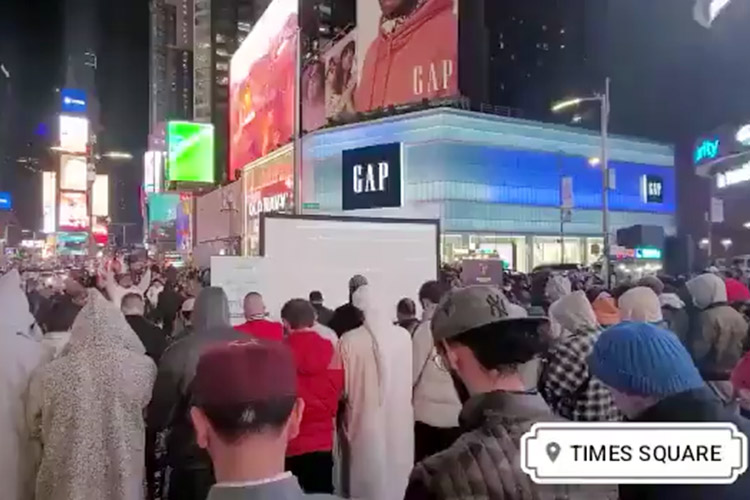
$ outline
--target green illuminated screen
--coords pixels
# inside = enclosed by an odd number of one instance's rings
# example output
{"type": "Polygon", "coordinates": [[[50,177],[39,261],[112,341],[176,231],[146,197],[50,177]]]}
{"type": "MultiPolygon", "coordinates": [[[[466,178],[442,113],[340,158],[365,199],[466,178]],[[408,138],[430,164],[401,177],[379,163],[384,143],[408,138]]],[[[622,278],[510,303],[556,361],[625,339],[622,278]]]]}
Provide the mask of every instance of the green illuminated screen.
{"type": "Polygon", "coordinates": [[[214,183],[214,127],[210,124],[187,122],[168,122],[167,127],[168,165],[167,181],[214,183]]]}

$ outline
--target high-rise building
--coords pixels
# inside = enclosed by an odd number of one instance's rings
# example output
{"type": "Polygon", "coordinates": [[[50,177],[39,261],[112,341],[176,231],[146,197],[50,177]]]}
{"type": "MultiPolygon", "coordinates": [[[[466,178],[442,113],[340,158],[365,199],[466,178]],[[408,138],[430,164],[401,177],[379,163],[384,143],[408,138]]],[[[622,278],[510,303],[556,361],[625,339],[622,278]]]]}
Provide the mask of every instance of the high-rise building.
{"type": "Polygon", "coordinates": [[[151,0],[150,59],[150,129],[152,133],[158,129],[158,125],[168,120],[191,120],[193,116],[193,60],[194,0],[151,0]]]}
{"type": "Polygon", "coordinates": [[[65,0],[63,12],[64,20],[64,44],[65,77],[64,82],[65,87],[83,90],[86,94],[87,104],[87,115],[94,129],[98,131],[100,123],[100,107],[98,97],[96,75],[98,65],[99,39],[98,26],[99,4],[94,0],[65,0]]]}

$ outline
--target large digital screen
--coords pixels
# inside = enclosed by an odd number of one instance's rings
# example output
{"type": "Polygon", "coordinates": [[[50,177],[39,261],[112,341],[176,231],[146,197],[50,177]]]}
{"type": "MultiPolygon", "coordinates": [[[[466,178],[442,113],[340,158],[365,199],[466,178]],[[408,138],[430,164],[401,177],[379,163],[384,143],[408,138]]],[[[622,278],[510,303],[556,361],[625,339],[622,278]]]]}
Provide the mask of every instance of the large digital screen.
{"type": "Polygon", "coordinates": [[[105,174],[97,174],[92,189],[92,215],[99,217],[107,217],[109,214],[109,176],[105,174]]]}
{"type": "Polygon", "coordinates": [[[85,158],[80,156],[61,155],[60,180],[60,189],[64,190],[79,191],[86,191],[87,187],[87,166],[85,158]]]}
{"type": "Polygon", "coordinates": [[[87,109],[87,102],[85,90],[70,88],[63,88],[60,93],[61,95],[61,108],[63,112],[78,113],[85,113],[87,109]]]}
{"type": "Polygon", "coordinates": [[[294,132],[296,60],[296,52],[298,25],[298,0],[273,0],[232,58],[230,68],[230,180],[237,179],[237,172],[250,163],[290,141],[294,132]]]}
{"type": "Polygon", "coordinates": [[[458,0],[357,0],[356,68],[358,85],[354,94],[354,106],[358,112],[429,99],[458,96],[458,0]]]}
{"type": "Polygon", "coordinates": [[[10,193],[6,192],[0,192],[0,211],[6,211],[12,209],[12,197],[10,193]]]}
{"type": "Polygon", "coordinates": [[[214,183],[214,128],[212,124],[189,122],[174,121],[167,124],[167,146],[168,150],[167,181],[214,183]]]}
{"type": "Polygon", "coordinates": [[[176,241],[176,228],[178,207],[180,203],[180,193],[155,193],[148,195],[148,220],[149,234],[151,239],[157,241],[176,241]]]}
{"type": "Polygon", "coordinates": [[[43,184],[42,188],[43,214],[43,231],[46,233],[54,233],[56,230],[56,172],[44,171],[42,174],[42,180],[43,184]]]}
{"type": "Polygon", "coordinates": [[[193,246],[192,239],[192,225],[193,203],[193,198],[188,192],[180,196],[180,201],[178,204],[176,216],[176,246],[178,251],[185,252],[190,252],[193,246]]]}
{"type": "Polygon", "coordinates": [[[60,191],[59,218],[59,229],[62,231],[78,231],[87,229],[89,225],[89,218],[87,212],[87,202],[86,193],[60,191]]]}
{"type": "Polygon", "coordinates": [[[65,115],[59,115],[59,146],[61,150],[74,153],[85,153],[86,151],[89,138],[89,120],[84,117],[65,115]]]}
{"type": "Polygon", "coordinates": [[[160,151],[149,150],[144,153],[144,175],[143,188],[144,192],[148,193],[161,192],[162,180],[164,164],[164,153],[160,151]]]}

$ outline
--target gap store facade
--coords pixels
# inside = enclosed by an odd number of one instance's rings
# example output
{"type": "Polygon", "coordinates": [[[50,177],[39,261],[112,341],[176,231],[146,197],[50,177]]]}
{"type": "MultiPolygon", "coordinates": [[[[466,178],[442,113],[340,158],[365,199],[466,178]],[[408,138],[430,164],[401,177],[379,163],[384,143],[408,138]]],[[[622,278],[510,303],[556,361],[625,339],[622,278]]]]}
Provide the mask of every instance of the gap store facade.
{"type": "MultiPolygon", "coordinates": [[[[563,262],[589,264],[600,258],[603,244],[601,203],[602,187],[601,169],[591,166],[590,159],[601,155],[601,140],[599,134],[579,129],[445,108],[440,108],[318,131],[303,137],[302,198],[303,213],[379,217],[438,218],[441,224],[443,261],[450,262],[471,256],[501,258],[520,271],[527,272],[537,265],[563,262]],[[561,240],[561,204],[564,200],[573,207],[562,225],[565,255],[563,260],[561,240]]],[[[642,140],[614,136],[609,139],[610,169],[614,171],[615,184],[609,195],[611,242],[618,228],[641,224],[662,226],[667,234],[675,234],[676,191],[673,147],[642,140]]]]}

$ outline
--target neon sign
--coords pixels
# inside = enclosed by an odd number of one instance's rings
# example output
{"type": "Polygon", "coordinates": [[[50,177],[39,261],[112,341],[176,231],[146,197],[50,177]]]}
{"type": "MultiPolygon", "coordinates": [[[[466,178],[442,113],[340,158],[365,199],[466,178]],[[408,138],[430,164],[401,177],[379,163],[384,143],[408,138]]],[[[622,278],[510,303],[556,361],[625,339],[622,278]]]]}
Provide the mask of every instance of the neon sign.
{"type": "Polygon", "coordinates": [[[707,139],[702,141],[700,145],[696,149],[694,153],[694,163],[697,164],[703,161],[717,158],[719,154],[720,139],[707,139]]]}

